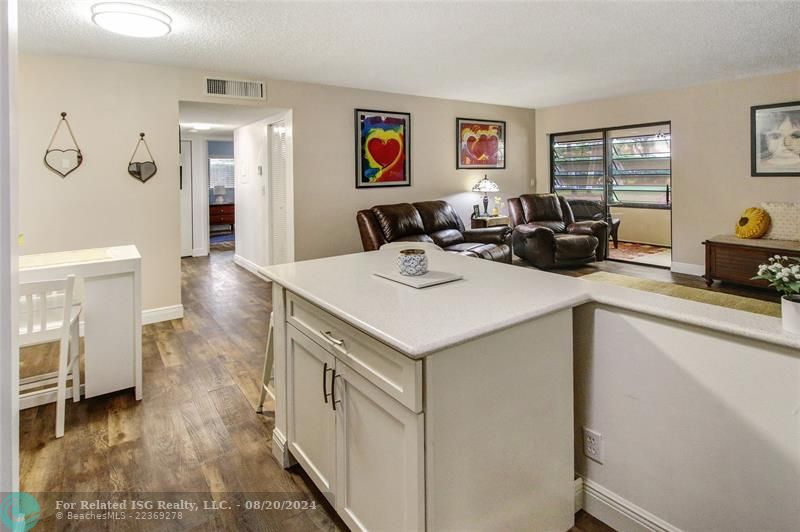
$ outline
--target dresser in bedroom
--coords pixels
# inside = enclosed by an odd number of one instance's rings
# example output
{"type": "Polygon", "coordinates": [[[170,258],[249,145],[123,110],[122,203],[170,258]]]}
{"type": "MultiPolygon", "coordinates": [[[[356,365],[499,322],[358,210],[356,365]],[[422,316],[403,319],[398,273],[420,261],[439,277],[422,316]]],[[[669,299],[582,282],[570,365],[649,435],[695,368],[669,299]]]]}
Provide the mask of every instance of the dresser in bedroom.
{"type": "Polygon", "coordinates": [[[232,202],[225,204],[209,204],[209,222],[210,226],[219,225],[230,225],[230,230],[233,231],[235,223],[235,206],[232,202]]]}

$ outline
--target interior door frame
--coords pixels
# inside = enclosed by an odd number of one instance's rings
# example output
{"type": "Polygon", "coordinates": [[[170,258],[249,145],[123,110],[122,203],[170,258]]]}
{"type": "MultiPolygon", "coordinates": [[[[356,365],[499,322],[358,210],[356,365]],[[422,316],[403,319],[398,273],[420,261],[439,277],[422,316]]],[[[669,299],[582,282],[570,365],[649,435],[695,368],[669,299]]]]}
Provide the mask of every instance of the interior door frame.
{"type": "MultiPolygon", "coordinates": [[[[183,195],[183,187],[188,185],[189,189],[189,210],[190,236],[191,238],[190,247],[186,254],[181,242],[181,257],[193,256],[195,248],[194,243],[194,228],[195,222],[194,203],[194,182],[193,159],[193,145],[192,140],[181,137],[179,141],[179,151],[181,156],[179,169],[180,175],[180,194],[183,195]],[[184,143],[188,144],[188,153],[189,169],[188,176],[184,175],[183,152],[184,143]]],[[[182,208],[182,197],[181,200],[181,240],[183,237],[183,226],[184,222],[182,208]]]]}
{"type": "Polygon", "coordinates": [[[270,158],[272,143],[270,132],[273,125],[283,121],[286,129],[286,151],[287,155],[286,166],[286,173],[287,203],[286,207],[287,215],[287,260],[292,263],[295,259],[294,196],[293,173],[293,127],[292,110],[290,109],[266,119],[266,156],[264,162],[265,169],[264,176],[264,184],[265,188],[263,213],[264,211],[265,230],[264,239],[264,262],[266,266],[272,265],[273,261],[271,230],[272,216],[272,190],[271,186],[272,180],[270,158]]]}
{"type": "Polygon", "coordinates": [[[18,160],[16,127],[17,44],[17,0],[7,0],[0,9],[0,225],[3,229],[0,233],[0,277],[0,493],[16,492],[19,488],[19,401],[18,397],[19,355],[17,335],[18,251],[17,241],[18,221],[18,160]]]}

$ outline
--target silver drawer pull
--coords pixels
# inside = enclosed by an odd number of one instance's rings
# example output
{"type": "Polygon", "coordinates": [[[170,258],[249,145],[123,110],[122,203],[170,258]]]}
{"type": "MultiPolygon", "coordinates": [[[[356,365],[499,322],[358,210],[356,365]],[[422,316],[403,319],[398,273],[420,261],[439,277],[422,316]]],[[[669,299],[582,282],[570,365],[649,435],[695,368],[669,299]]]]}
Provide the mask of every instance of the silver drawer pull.
{"type": "Polygon", "coordinates": [[[342,347],[344,346],[344,340],[338,339],[333,336],[331,332],[332,331],[326,331],[322,332],[323,336],[332,343],[337,346],[342,347]]]}

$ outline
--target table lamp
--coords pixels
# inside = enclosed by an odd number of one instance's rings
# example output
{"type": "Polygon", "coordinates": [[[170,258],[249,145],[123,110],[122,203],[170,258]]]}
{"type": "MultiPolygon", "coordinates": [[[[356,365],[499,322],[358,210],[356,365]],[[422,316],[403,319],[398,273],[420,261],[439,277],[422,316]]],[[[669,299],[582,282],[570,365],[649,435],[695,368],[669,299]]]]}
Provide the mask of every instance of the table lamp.
{"type": "Polygon", "coordinates": [[[490,192],[499,192],[500,190],[498,185],[494,182],[488,179],[487,174],[482,179],[475,184],[472,189],[473,192],[483,192],[484,194],[483,200],[484,212],[484,216],[488,217],[488,201],[489,203],[488,194],[490,192]]]}
{"type": "Polygon", "coordinates": [[[216,197],[215,200],[216,204],[223,204],[225,199],[226,191],[226,187],[218,185],[213,187],[213,193],[216,197]]]}

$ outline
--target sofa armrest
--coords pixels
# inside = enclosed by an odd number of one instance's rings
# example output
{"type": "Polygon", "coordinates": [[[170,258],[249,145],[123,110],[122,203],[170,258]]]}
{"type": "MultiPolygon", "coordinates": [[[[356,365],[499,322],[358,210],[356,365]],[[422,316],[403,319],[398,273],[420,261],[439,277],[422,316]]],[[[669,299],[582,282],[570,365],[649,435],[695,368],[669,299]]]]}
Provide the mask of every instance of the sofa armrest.
{"type": "Polygon", "coordinates": [[[514,228],[513,233],[513,253],[526,260],[537,267],[546,269],[555,266],[555,232],[551,229],[547,227],[534,224],[522,224],[514,228]]]}
{"type": "Polygon", "coordinates": [[[492,227],[466,230],[462,232],[464,238],[466,242],[487,244],[495,244],[499,245],[507,243],[510,235],[512,231],[510,227],[506,226],[494,226],[492,227]]]}
{"type": "Polygon", "coordinates": [[[567,233],[579,235],[588,235],[595,236],[599,241],[596,253],[597,259],[599,261],[606,259],[608,244],[608,223],[599,219],[594,221],[583,221],[570,224],[566,229],[567,233]]]}
{"type": "Polygon", "coordinates": [[[357,222],[361,238],[364,251],[372,251],[380,249],[387,241],[375,216],[371,210],[362,210],[357,212],[357,222]]]}

